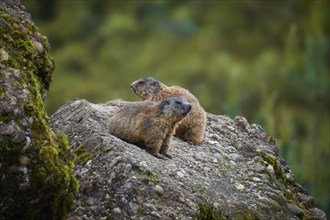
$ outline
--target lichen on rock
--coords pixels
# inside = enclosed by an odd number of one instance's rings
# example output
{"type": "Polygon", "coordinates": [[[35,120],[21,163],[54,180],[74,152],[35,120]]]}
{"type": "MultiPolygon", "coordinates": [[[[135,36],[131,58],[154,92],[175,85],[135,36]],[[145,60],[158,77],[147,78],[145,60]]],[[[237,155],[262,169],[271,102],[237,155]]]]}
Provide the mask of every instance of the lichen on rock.
{"type": "Polygon", "coordinates": [[[43,101],[51,82],[51,75],[54,68],[54,62],[49,53],[49,47],[46,37],[42,36],[19,1],[15,0],[0,1],[0,114],[0,219],[64,219],[72,204],[73,196],[79,184],[73,175],[74,155],[68,145],[65,135],[53,133],[49,127],[43,101]]]}
{"type": "Polygon", "coordinates": [[[124,101],[117,100],[102,104],[92,104],[85,100],[76,100],[63,105],[50,119],[51,127],[55,130],[64,131],[68,136],[70,144],[75,150],[84,145],[84,150],[93,154],[87,163],[75,165],[75,174],[80,181],[81,187],[75,198],[74,206],[69,215],[69,219],[182,219],[326,219],[324,212],[315,207],[313,197],[309,196],[296,180],[289,167],[280,156],[272,138],[258,125],[250,125],[244,117],[237,117],[233,119],[226,116],[218,116],[207,113],[206,139],[201,145],[192,145],[174,137],[171,152],[173,159],[163,160],[158,159],[136,146],[125,142],[109,134],[108,127],[108,120],[118,108],[123,105],[124,101]]]}

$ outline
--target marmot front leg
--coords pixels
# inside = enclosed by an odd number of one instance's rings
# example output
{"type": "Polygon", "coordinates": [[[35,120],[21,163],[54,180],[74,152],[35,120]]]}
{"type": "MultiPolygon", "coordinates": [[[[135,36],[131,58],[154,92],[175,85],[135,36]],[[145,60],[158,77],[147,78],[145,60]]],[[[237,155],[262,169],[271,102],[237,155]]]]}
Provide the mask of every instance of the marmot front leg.
{"type": "Polygon", "coordinates": [[[151,140],[146,143],[145,146],[146,150],[151,154],[156,157],[160,159],[166,159],[161,155],[159,154],[163,141],[160,139],[156,139],[150,138],[151,140]]]}
{"type": "Polygon", "coordinates": [[[171,147],[172,134],[171,136],[171,134],[167,134],[167,135],[163,141],[160,151],[160,153],[169,158],[172,159],[172,157],[169,153],[168,155],[168,152],[171,147]]]}

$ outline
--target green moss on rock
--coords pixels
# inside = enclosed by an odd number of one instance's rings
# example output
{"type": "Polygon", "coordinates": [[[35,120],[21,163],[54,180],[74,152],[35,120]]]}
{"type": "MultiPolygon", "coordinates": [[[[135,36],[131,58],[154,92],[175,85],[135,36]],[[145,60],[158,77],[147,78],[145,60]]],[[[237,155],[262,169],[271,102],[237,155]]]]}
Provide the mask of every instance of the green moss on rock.
{"type": "Polygon", "coordinates": [[[134,176],[138,179],[143,179],[145,178],[150,180],[154,185],[158,184],[158,177],[150,172],[151,171],[147,172],[149,171],[141,173],[134,174],[136,175],[134,176]]]}
{"type": "MultiPolygon", "coordinates": [[[[270,156],[266,153],[262,152],[256,152],[256,154],[260,156],[269,164],[273,166],[274,170],[274,176],[286,189],[290,189],[290,193],[286,190],[282,190],[282,191],[289,202],[294,205],[300,208],[312,208],[307,204],[301,204],[298,199],[294,197],[294,193],[300,191],[298,190],[302,190],[298,187],[297,186],[297,182],[291,180],[286,177],[286,174],[280,163],[277,159],[270,156]],[[301,206],[306,206],[304,207],[301,206]]],[[[310,217],[305,213],[297,213],[297,216],[301,219],[310,219],[310,217]]]]}
{"type": "Polygon", "coordinates": [[[19,18],[14,17],[10,14],[0,11],[0,18],[7,23],[6,27],[0,29],[1,48],[5,48],[9,53],[9,58],[8,63],[12,68],[21,69],[32,70],[37,77],[41,84],[41,94],[48,90],[51,83],[52,73],[55,67],[53,59],[49,54],[50,48],[47,38],[39,34],[38,28],[29,20],[25,20],[22,25],[17,22],[19,18]],[[33,41],[38,41],[43,48],[44,50],[41,55],[34,46],[33,41]]]}
{"type": "Polygon", "coordinates": [[[10,149],[9,142],[7,139],[8,138],[6,138],[1,135],[0,136],[0,151],[6,151],[10,149]]]}
{"type": "Polygon", "coordinates": [[[92,153],[87,150],[86,147],[82,146],[79,147],[74,150],[74,152],[76,156],[75,162],[78,164],[83,166],[96,155],[92,153]]]}
{"type": "Polygon", "coordinates": [[[8,53],[8,59],[0,61],[1,77],[3,77],[0,82],[4,82],[6,86],[1,85],[0,105],[6,104],[10,98],[17,100],[17,106],[0,115],[1,119],[0,130],[0,219],[66,219],[67,213],[72,205],[74,194],[78,188],[78,183],[73,174],[75,156],[68,143],[64,134],[60,133],[56,135],[50,130],[43,102],[43,98],[50,85],[52,72],[54,68],[53,58],[49,54],[49,45],[46,38],[40,34],[37,27],[31,22],[27,13],[22,10],[22,6],[16,1],[0,1],[0,49],[8,53]],[[14,76],[10,69],[16,69],[19,76],[14,76]],[[10,126],[10,130],[4,126],[10,126]],[[12,134],[17,135],[12,138],[12,134]]]}
{"type": "Polygon", "coordinates": [[[245,206],[237,204],[238,209],[235,213],[231,213],[227,216],[223,214],[220,210],[215,210],[215,209],[212,205],[205,201],[201,203],[200,202],[198,211],[196,215],[197,220],[224,220],[228,219],[237,220],[257,220],[261,219],[260,214],[258,213],[254,210],[252,210],[245,206]]]}
{"type": "Polygon", "coordinates": [[[221,213],[217,213],[213,207],[209,204],[207,202],[203,202],[199,204],[199,209],[196,215],[197,220],[226,220],[227,218],[223,215],[221,213]]]}

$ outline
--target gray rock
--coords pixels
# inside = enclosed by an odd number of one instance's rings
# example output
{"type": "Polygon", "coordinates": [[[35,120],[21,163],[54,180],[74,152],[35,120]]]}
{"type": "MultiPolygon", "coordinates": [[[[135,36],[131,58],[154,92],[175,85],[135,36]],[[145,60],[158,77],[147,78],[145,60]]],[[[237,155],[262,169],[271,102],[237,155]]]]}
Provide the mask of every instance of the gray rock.
{"type": "Polygon", "coordinates": [[[230,159],[236,162],[243,160],[243,157],[239,154],[235,153],[231,153],[233,154],[229,154],[229,159],[230,159]]]}
{"type": "Polygon", "coordinates": [[[257,172],[260,173],[265,170],[265,167],[259,163],[257,163],[255,164],[253,169],[257,172]]]}
{"type": "Polygon", "coordinates": [[[304,213],[302,209],[297,206],[290,203],[288,203],[288,207],[290,210],[291,211],[297,215],[298,216],[304,215],[302,214],[304,213]]]}
{"type": "Polygon", "coordinates": [[[267,171],[271,174],[274,174],[274,169],[272,165],[268,165],[267,167],[267,171]]]}
{"type": "Polygon", "coordinates": [[[41,55],[45,50],[41,43],[40,43],[37,41],[33,41],[33,45],[38,55],[41,55]]]}
{"type": "Polygon", "coordinates": [[[217,158],[217,162],[218,160],[221,161],[224,159],[223,156],[219,153],[215,153],[214,156],[216,160],[217,158]]]}
{"type": "MultiPolygon", "coordinates": [[[[8,53],[3,49],[1,47],[0,52],[0,63],[3,62],[4,62],[8,61],[9,57],[8,53]]],[[[0,18],[0,25],[1,27],[1,22],[2,18],[0,18]]]]}
{"type": "Polygon", "coordinates": [[[179,178],[184,178],[184,174],[181,172],[179,171],[176,173],[179,178]]]}
{"type": "Polygon", "coordinates": [[[118,207],[117,207],[113,209],[112,212],[113,214],[117,215],[121,214],[121,209],[118,207]]]}
{"type": "Polygon", "coordinates": [[[107,120],[124,101],[117,100],[97,105],[84,100],[76,100],[61,107],[50,119],[53,130],[61,130],[67,134],[70,143],[73,148],[84,146],[93,156],[90,166],[76,167],[75,173],[79,178],[81,186],[79,193],[75,196],[75,203],[85,208],[83,212],[76,209],[71,209],[70,216],[77,216],[82,218],[101,219],[108,210],[112,210],[108,215],[117,219],[195,219],[200,204],[206,201],[209,206],[231,219],[241,219],[247,215],[257,219],[297,219],[312,216],[319,219],[326,219],[324,212],[315,208],[314,202],[294,179],[291,179],[292,172],[279,156],[275,145],[267,140],[268,135],[258,126],[251,126],[244,118],[236,118],[236,121],[226,116],[218,116],[207,114],[206,140],[198,146],[192,145],[174,137],[171,152],[173,159],[161,160],[151,155],[144,150],[136,146],[125,142],[109,134],[107,120]],[[87,198],[92,197],[100,199],[94,205],[100,206],[96,213],[87,198]],[[289,178],[287,182],[276,178],[275,172],[284,174],[280,178],[289,178]]]}
{"type": "Polygon", "coordinates": [[[92,206],[96,204],[97,203],[97,199],[92,197],[89,197],[86,201],[87,204],[92,206]]]}
{"type": "Polygon", "coordinates": [[[195,154],[195,158],[198,160],[202,160],[206,158],[208,156],[203,152],[196,152],[195,154]]]}
{"type": "Polygon", "coordinates": [[[240,183],[235,183],[234,185],[237,190],[244,190],[245,188],[245,186],[240,183]]]}
{"type": "Polygon", "coordinates": [[[164,194],[164,190],[161,186],[157,185],[154,187],[154,192],[158,195],[160,196],[164,194]]]}
{"type": "Polygon", "coordinates": [[[261,180],[261,179],[257,177],[253,177],[252,180],[255,182],[260,182],[261,180]]]}

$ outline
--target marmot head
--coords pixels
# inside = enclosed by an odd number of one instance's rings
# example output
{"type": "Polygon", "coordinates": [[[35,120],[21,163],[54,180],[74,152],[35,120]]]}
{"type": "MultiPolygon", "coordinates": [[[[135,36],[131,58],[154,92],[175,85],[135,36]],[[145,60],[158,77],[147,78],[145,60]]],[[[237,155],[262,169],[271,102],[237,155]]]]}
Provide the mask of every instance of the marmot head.
{"type": "Polygon", "coordinates": [[[160,102],[159,110],[160,114],[168,118],[174,119],[175,122],[178,121],[182,120],[185,116],[187,116],[191,109],[192,108],[188,101],[185,100],[177,97],[171,97],[166,99],[165,99],[160,102]]]}
{"type": "Polygon", "coordinates": [[[161,82],[152,77],[144,77],[137,80],[131,84],[131,88],[132,90],[140,99],[145,100],[150,99],[155,95],[161,90],[161,82]]]}

